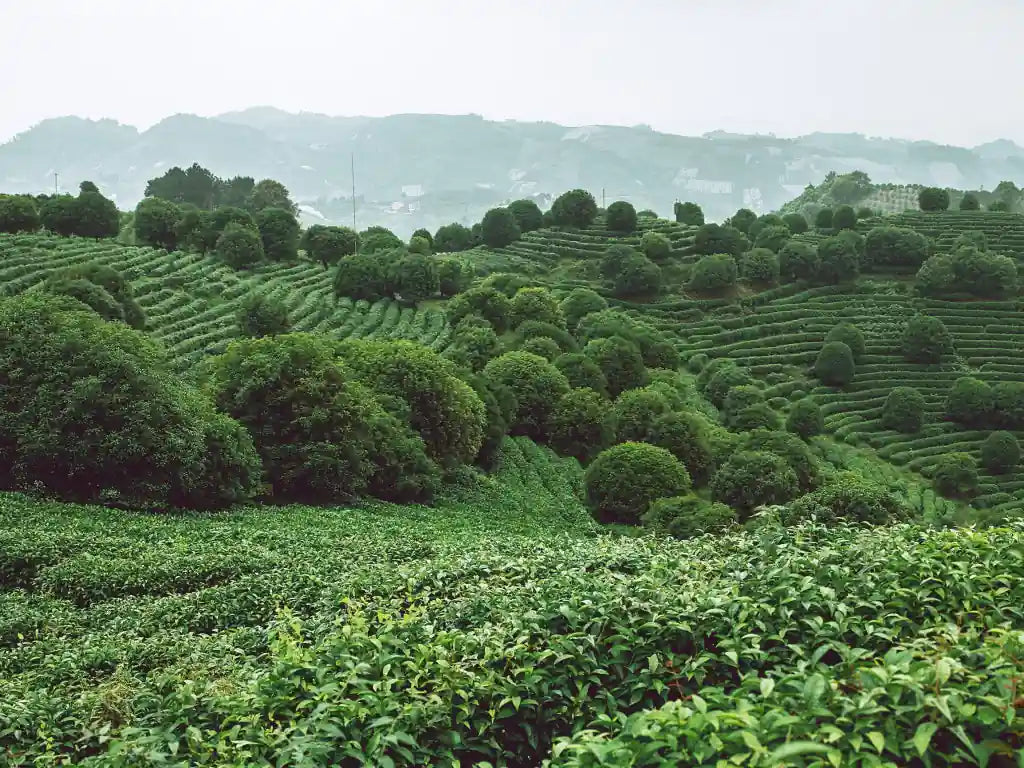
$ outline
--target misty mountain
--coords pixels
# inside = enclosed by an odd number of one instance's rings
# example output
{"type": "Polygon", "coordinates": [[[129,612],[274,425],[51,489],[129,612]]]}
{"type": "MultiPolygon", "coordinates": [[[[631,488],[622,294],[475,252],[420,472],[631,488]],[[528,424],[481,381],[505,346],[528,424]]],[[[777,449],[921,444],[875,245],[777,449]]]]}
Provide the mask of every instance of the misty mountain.
{"type": "Polygon", "coordinates": [[[816,133],[790,139],[716,131],[697,138],[659,133],[647,127],[590,126],[570,127],[544,122],[490,121],[474,115],[457,116],[408,114],[379,118],[337,117],[259,107],[209,118],[175,114],[144,131],[112,121],[65,117],[45,121],[0,146],[0,191],[38,193],[53,190],[56,171],[61,190],[73,190],[82,179],[92,179],[125,210],[140,200],[147,181],[175,165],[186,167],[196,161],[223,178],[240,174],[281,180],[304,207],[304,219],[351,223],[351,157],[355,158],[358,225],[383,224],[404,235],[423,225],[431,229],[449,221],[475,222],[488,207],[530,195],[545,206],[555,194],[581,186],[610,201],[620,198],[669,216],[674,199],[698,201],[711,220],[724,218],[743,205],[760,212],[775,209],[829,172],[865,171],[877,183],[911,183],[967,188],[991,188],[1002,179],[1024,180],[1024,148],[1002,139],[972,149],[851,134],[816,133]]]}

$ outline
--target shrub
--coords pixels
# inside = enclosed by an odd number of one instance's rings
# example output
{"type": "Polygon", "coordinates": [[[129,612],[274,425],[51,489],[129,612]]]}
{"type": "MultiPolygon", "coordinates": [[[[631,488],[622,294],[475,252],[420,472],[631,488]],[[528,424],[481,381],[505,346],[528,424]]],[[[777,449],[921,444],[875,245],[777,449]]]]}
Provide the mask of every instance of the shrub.
{"type": "Polygon", "coordinates": [[[648,387],[623,391],[616,399],[611,409],[609,416],[615,439],[620,442],[633,441],[643,441],[647,439],[658,417],[670,411],[669,403],[661,391],[648,387]]]}
{"type": "Polygon", "coordinates": [[[453,223],[439,228],[433,237],[433,249],[435,253],[460,252],[472,248],[472,235],[470,230],[462,224],[453,223]]]}
{"type": "Polygon", "coordinates": [[[917,314],[908,323],[904,330],[902,337],[902,351],[905,359],[910,362],[923,363],[939,363],[954,352],[953,341],[947,329],[940,319],[928,315],[917,314]]]}
{"type": "Polygon", "coordinates": [[[573,352],[560,355],[553,363],[565,375],[572,389],[592,389],[607,398],[607,381],[599,366],[583,353],[573,352]]]}
{"type": "Polygon", "coordinates": [[[917,389],[910,387],[896,387],[888,394],[882,409],[881,423],[884,428],[908,434],[918,433],[922,427],[924,420],[926,405],[924,398],[917,389]]]}
{"type": "Polygon", "coordinates": [[[617,201],[609,205],[605,216],[607,228],[612,231],[628,234],[636,231],[637,221],[637,214],[633,205],[625,201],[617,201]]]}
{"type": "Polygon", "coordinates": [[[358,300],[373,302],[385,297],[388,288],[384,265],[376,255],[360,253],[341,259],[336,269],[333,283],[334,291],[337,296],[345,296],[358,300]]]}
{"type": "Polygon", "coordinates": [[[724,533],[736,525],[736,514],[731,508],[723,504],[706,501],[692,494],[679,496],[655,500],[650,506],[648,511],[642,518],[643,525],[657,533],[669,535],[679,539],[689,539],[708,534],[724,533]]]}
{"type": "Polygon", "coordinates": [[[695,235],[694,246],[694,251],[701,255],[727,254],[735,258],[749,249],[750,245],[749,240],[737,229],[731,226],[722,226],[715,224],[705,224],[699,227],[695,235]]]}
{"type": "Polygon", "coordinates": [[[570,388],[565,375],[551,363],[543,358],[527,352],[517,351],[504,354],[489,362],[484,369],[484,376],[508,388],[515,397],[517,404],[511,433],[525,435],[539,441],[546,441],[550,433],[550,422],[555,405],[570,388]]]}
{"type": "Polygon", "coordinates": [[[725,399],[729,391],[737,386],[754,384],[754,380],[746,369],[732,365],[722,367],[711,375],[707,380],[706,385],[703,389],[703,393],[710,402],[719,408],[724,406],[725,399]]]}
{"type": "Polygon", "coordinates": [[[178,206],[171,202],[160,198],[149,197],[142,200],[136,207],[133,220],[133,230],[137,244],[162,248],[169,251],[175,250],[178,242],[178,226],[182,213],[178,206]]]}
{"type": "Polygon", "coordinates": [[[576,457],[581,463],[586,463],[613,441],[613,434],[607,419],[609,404],[607,398],[589,388],[578,389],[574,388],[562,396],[554,408],[550,422],[550,438],[552,446],[561,454],[576,457]]]}
{"type": "Polygon", "coordinates": [[[35,204],[31,198],[21,195],[0,195],[0,233],[29,233],[38,231],[41,225],[41,220],[35,204]]]}
{"type": "Polygon", "coordinates": [[[709,356],[705,353],[696,353],[687,359],[687,368],[691,373],[698,374],[702,372],[709,362],[709,356]]]}
{"type": "Polygon", "coordinates": [[[285,304],[278,299],[259,293],[254,293],[246,297],[236,314],[237,321],[241,335],[258,338],[265,336],[279,335],[288,332],[289,328],[288,310],[285,304]]]}
{"type": "Polygon", "coordinates": [[[512,311],[512,304],[507,296],[494,288],[484,287],[476,287],[459,294],[449,301],[446,307],[446,313],[451,324],[456,324],[465,316],[471,314],[479,315],[488,321],[497,333],[504,333],[508,328],[512,311]]]}
{"type": "Polygon", "coordinates": [[[510,309],[511,328],[515,329],[522,323],[528,320],[538,321],[565,328],[565,321],[557,300],[546,288],[534,287],[527,287],[518,290],[511,302],[510,309]]]}
{"type": "Polygon", "coordinates": [[[416,253],[407,253],[396,260],[389,268],[388,275],[390,286],[395,294],[404,301],[413,304],[429,299],[437,295],[440,289],[440,282],[437,269],[437,260],[429,256],[416,253]]]}
{"type": "Polygon", "coordinates": [[[809,244],[801,241],[791,240],[779,251],[779,265],[781,278],[786,281],[805,280],[811,280],[816,278],[820,265],[820,259],[817,249],[809,244]]]}
{"type": "Polygon", "coordinates": [[[705,218],[701,207],[697,204],[693,202],[677,202],[674,203],[674,215],[676,222],[690,226],[702,226],[705,222],[705,218]]]}
{"type": "Polygon", "coordinates": [[[824,423],[820,407],[812,398],[804,397],[794,403],[787,417],[786,424],[786,429],[806,440],[811,437],[822,433],[824,429],[824,423]]]}
{"type": "Polygon", "coordinates": [[[637,255],[624,262],[615,277],[614,282],[614,291],[616,296],[620,298],[628,298],[655,294],[660,290],[662,281],[661,269],[649,259],[643,256],[637,255]]]}
{"type": "Polygon", "coordinates": [[[976,211],[980,210],[980,204],[977,196],[972,193],[968,192],[961,199],[959,205],[959,210],[964,211],[976,211]]]}
{"type": "Polygon", "coordinates": [[[713,500],[727,504],[738,512],[741,520],[747,518],[758,506],[787,503],[798,494],[798,482],[796,474],[783,458],[769,452],[740,450],[733,454],[725,464],[715,472],[710,485],[713,500]]]}
{"type": "Polygon", "coordinates": [[[744,408],[732,416],[729,421],[729,428],[736,432],[744,432],[763,429],[770,430],[777,430],[782,428],[782,419],[774,409],[766,403],[761,402],[744,408]]]}
{"type": "Polygon", "coordinates": [[[516,404],[514,396],[508,388],[490,380],[481,374],[467,375],[464,370],[461,377],[474,391],[484,405],[486,422],[483,442],[475,460],[476,465],[489,470],[495,468],[500,457],[500,448],[507,436],[509,426],[515,415],[516,404]]]}
{"type": "MultiPolygon", "coordinates": [[[[453,333],[451,345],[445,351],[445,356],[460,365],[477,372],[501,352],[501,345],[496,334],[490,324],[480,318],[481,325],[460,323],[453,333]]],[[[477,317],[471,315],[466,318],[477,317]]]]}
{"type": "Polygon", "coordinates": [[[587,468],[584,480],[588,505],[601,522],[614,523],[639,524],[650,503],[657,499],[683,495],[690,491],[690,479],[684,466],[667,450],[647,443],[625,442],[602,451],[587,468]]]}
{"type": "Polygon", "coordinates": [[[817,461],[804,441],[796,436],[778,429],[767,429],[761,428],[750,431],[739,440],[738,447],[743,450],[768,452],[783,458],[796,475],[800,492],[806,492],[818,486],[820,481],[817,461]]]}
{"type": "Polygon", "coordinates": [[[982,298],[1002,298],[1016,295],[1018,288],[1018,271],[1015,262],[1006,256],[984,252],[975,247],[959,247],[951,257],[950,268],[952,272],[953,284],[950,288],[954,288],[959,292],[966,292],[982,298]]]}
{"type": "Polygon", "coordinates": [[[1012,433],[1004,431],[991,432],[983,442],[981,448],[981,460],[984,467],[992,474],[1004,474],[1012,472],[1020,464],[1021,450],[1017,439],[1012,433]]]}
{"type": "Polygon", "coordinates": [[[822,282],[828,284],[839,284],[856,279],[860,271],[860,258],[855,246],[851,241],[840,236],[834,236],[821,241],[818,246],[819,266],[817,272],[818,279],[822,282]]]}
{"type": "Polygon", "coordinates": [[[467,288],[471,278],[469,270],[463,267],[462,263],[453,258],[441,258],[435,260],[439,292],[442,298],[449,298],[463,291],[467,288]]]}
{"type": "Polygon", "coordinates": [[[740,267],[740,273],[743,278],[753,283],[769,284],[777,282],[780,276],[779,258],[773,251],[766,248],[756,248],[742,255],[740,267]]]}
{"type": "Polygon", "coordinates": [[[790,213],[782,217],[783,222],[788,228],[793,235],[801,234],[808,231],[809,227],[808,223],[805,217],[798,213],[790,213]]]}
{"type": "Polygon", "coordinates": [[[876,214],[871,208],[866,206],[862,206],[857,209],[856,214],[857,219],[860,220],[871,218],[876,214]]]}
{"type": "Polygon", "coordinates": [[[987,383],[972,377],[960,377],[954,383],[947,397],[946,406],[946,414],[949,419],[968,427],[976,429],[982,428],[991,421],[994,407],[994,394],[992,389],[987,383]]]}
{"type": "Polygon", "coordinates": [[[521,232],[514,216],[507,208],[493,208],[486,212],[481,223],[481,234],[484,244],[492,248],[503,248],[519,239],[521,232]]]}
{"type": "Polygon", "coordinates": [[[516,328],[516,336],[521,340],[537,337],[545,337],[555,342],[558,348],[563,352],[578,351],[579,347],[574,337],[563,328],[537,320],[526,320],[516,328]]]}
{"type": "Polygon", "coordinates": [[[528,278],[518,274],[498,272],[489,275],[480,283],[481,287],[492,288],[499,291],[511,299],[521,288],[534,286],[534,283],[528,278]]]}
{"type": "Polygon", "coordinates": [[[640,243],[640,249],[645,256],[654,261],[664,261],[670,257],[672,250],[672,245],[670,240],[664,235],[660,233],[652,231],[648,231],[643,234],[640,243]]]}
{"type": "Polygon", "coordinates": [[[767,249],[774,253],[778,253],[791,238],[791,234],[788,228],[784,225],[766,226],[759,231],[754,242],[754,246],[758,249],[767,249]]]}
{"type": "Polygon", "coordinates": [[[623,391],[644,386],[648,380],[647,370],[638,347],[620,336],[594,339],[585,345],[584,354],[596,363],[604,375],[608,385],[608,393],[615,398],[623,391]]]}
{"type": "Polygon", "coordinates": [[[267,207],[261,210],[255,215],[255,222],[261,238],[265,255],[270,261],[292,261],[297,260],[300,230],[297,219],[291,212],[282,208],[267,207]]]}
{"type": "Polygon", "coordinates": [[[573,289],[560,303],[559,307],[565,320],[566,326],[569,330],[575,330],[580,320],[587,314],[607,309],[608,305],[606,300],[590,288],[577,287],[573,289]]]}
{"type": "Polygon", "coordinates": [[[667,450],[683,463],[696,486],[703,487],[708,483],[714,467],[714,453],[709,437],[707,425],[699,416],[683,412],[672,411],[661,415],[654,422],[646,441],[667,450]]]}
{"type": "Polygon", "coordinates": [[[519,349],[539,356],[549,361],[553,361],[560,356],[562,352],[557,343],[550,338],[541,336],[526,339],[520,344],[519,349]]]}
{"type": "Polygon", "coordinates": [[[829,331],[825,338],[825,342],[841,342],[846,344],[851,349],[855,362],[860,360],[865,351],[865,341],[862,332],[854,325],[848,322],[840,322],[829,331]]]}
{"type": "Polygon", "coordinates": [[[835,231],[844,230],[850,230],[855,229],[857,220],[856,214],[853,208],[848,205],[841,205],[833,210],[832,227],[835,231]]]}
{"type": "Polygon", "coordinates": [[[582,228],[589,226],[597,216],[597,206],[593,196],[586,190],[574,189],[559,196],[552,204],[551,213],[555,225],[567,227],[582,228]]]}
{"type": "Polygon", "coordinates": [[[227,226],[216,242],[216,253],[226,264],[236,270],[253,267],[264,258],[264,250],[262,241],[258,233],[253,229],[232,223],[227,226]]]}
{"type": "Polygon", "coordinates": [[[929,187],[921,190],[918,197],[919,208],[923,211],[931,211],[931,212],[948,210],[950,203],[950,197],[947,190],[933,187],[929,187]]]}
{"type": "Polygon", "coordinates": [[[726,254],[716,254],[702,257],[694,266],[689,285],[690,289],[700,293],[714,294],[723,292],[735,285],[738,271],[735,259],[731,256],[726,254]]]}
{"type": "Polygon", "coordinates": [[[485,422],[485,409],[479,397],[468,384],[461,380],[454,366],[431,349],[410,341],[386,341],[349,339],[337,344],[337,354],[360,381],[386,396],[402,401],[409,426],[422,437],[428,454],[436,461],[446,464],[472,461],[480,450],[485,422]]]}
{"type": "Polygon", "coordinates": [[[617,276],[627,262],[639,256],[638,252],[630,246],[618,243],[614,243],[607,248],[602,255],[600,265],[601,275],[606,278],[611,279],[617,276]]]}
{"type": "Polygon", "coordinates": [[[745,235],[748,233],[750,228],[758,218],[754,212],[745,208],[740,208],[725,223],[745,235]]]}
{"type": "Polygon", "coordinates": [[[44,282],[43,289],[50,294],[69,296],[83,303],[104,319],[122,321],[136,330],[144,330],[146,323],[145,314],[135,299],[130,284],[121,273],[109,266],[92,262],[88,262],[51,273],[44,282]]]}
{"type": "Polygon", "coordinates": [[[849,346],[842,342],[828,342],[822,348],[815,362],[814,369],[815,374],[821,382],[827,385],[841,387],[852,381],[855,373],[855,365],[853,355],[849,346]]]}
{"type": "Polygon", "coordinates": [[[869,266],[881,265],[902,266],[917,268],[928,258],[930,247],[927,238],[912,229],[887,226],[882,226],[871,229],[865,237],[865,263],[869,266]]]}
{"type": "Polygon", "coordinates": [[[39,489],[70,501],[113,504],[141,509],[174,507],[219,508],[249,499],[256,492],[259,478],[259,461],[247,432],[236,422],[216,412],[207,400],[168,372],[162,352],[146,335],[120,324],[109,323],[66,298],[35,292],[0,300],[0,367],[5,373],[0,399],[0,488],[39,489]]]}
{"type": "Polygon", "coordinates": [[[937,492],[947,497],[956,498],[969,498],[975,495],[978,489],[978,473],[975,460],[968,454],[959,452],[942,455],[935,465],[932,476],[933,486],[937,492]]]}
{"type": "Polygon", "coordinates": [[[783,515],[783,522],[789,526],[810,520],[828,524],[843,522],[883,525],[909,520],[913,515],[906,501],[876,483],[851,473],[842,473],[823,487],[798,499],[788,506],[783,515]]]}
{"type": "Polygon", "coordinates": [[[752,243],[755,243],[757,239],[764,230],[773,227],[785,227],[787,231],[787,237],[791,234],[780,216],[773,213],[760,215],[750,226],[745,234],[752,243]]]}
{"type": "Polygon", "coordinates": [[[419,236],[415,236],[411,238],[407,248],[410,253],[425,255],[430,255],[431,251],[430,243],[426,238],[419,236]]]}
{"type": "Polygon", "coordinates": [[[830,208],[823,208],[815,215],[815,228],[823,230],[830,230],[833,226],[833,210],[830,208]]]}
{"type": "Polygon", "coordinates": [[[757,404],[765,403],[765,395],[759,387],[748,384],[740,384],[729,389],[723,401],[722,410],[726,421],[726,425],[732,427],[731,421],[739,412],[748,407],[757,404]]]}
{"type": "Polygon", "coordinates": [[[1024,382],[1018,381],[999,381],[993,387],[993,393],[995,413],[998,423],[1011,428],[1019,429],[1024,427],[1024,382]]]}
{"type": "Polygon", "coordinates": [[[506,207],[512,215],[519,230],[523,234],[543,228],[543,216],[541,211],[535,202],[529,199],[521,199],[511,203],[506,207]]]}
{"type": "Polygon", "coordinates": [[[344,257],[354,254],[358,243],[358,236],[356,232],[346,227],[334,226],[313,225],[305,231],[300,239],[299,247],[306,252],[308,258],[321,263],[325,269],[338,263],[344,257]]]}
{"type": "Polygon", "coordinates": [[[397,250],[405,251],[405,243],[389,230],[382,227],[371,227],[358,234],[358,254],[367,255],[397,250]]]}

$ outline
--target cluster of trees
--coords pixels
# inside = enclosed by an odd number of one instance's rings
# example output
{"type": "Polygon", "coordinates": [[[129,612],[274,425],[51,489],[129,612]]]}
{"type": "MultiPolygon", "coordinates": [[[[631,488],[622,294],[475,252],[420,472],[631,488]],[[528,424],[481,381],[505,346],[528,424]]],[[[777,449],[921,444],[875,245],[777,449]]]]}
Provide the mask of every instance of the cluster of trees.
{"type": "Polygon", "coordinates": [[[917,273],[915,287],[921,295],[932,297],[957,298],[961,297],[995,299],[1002,299],[1016,295],[1019,289],[1018,269],[1015,261],[1001,254],[989,253],[984,235],[980,232],[972,235],[959,237],[948,254],[939,254],[931,256],[924,261],[917,273]]]}
{"type": "Polygon", "coordinates": [[[206,168],[195,163],[187,169],[172,167],[161,176],[148,181],[144,193],[145,198],[158,198],[189,208],[211,210],[221,207],[242,208],[254,215],[265,208],[282,208],[297,216],[298,208],[291,200],[287,189],[277,180],[265,179],[257,183],[252,177],[238,176],[225,180],[219,178],[206,168]]]}
{"type": "Polygon", "coordinates": [[[35,232],[42,228],[59,235],[98,238],[115,237],[120,231],[120,214],[113,202],[101,194],[95,184],[89,181],[82,181],[78,196],[66,195],[41,195],[34,197],[26,195],[0,195],[0,233],[28,233],[35,232]]]}
{"type": "Polygon", "coordinates": [[[991,384],[973,377],[961,377],[954,382],[947,397],[945,408],[946,418],[970,429],[976,430],[997,428],[1015,430],[1024,429],[1024,382],[1014,381],[1001,381],[991,384]]]}

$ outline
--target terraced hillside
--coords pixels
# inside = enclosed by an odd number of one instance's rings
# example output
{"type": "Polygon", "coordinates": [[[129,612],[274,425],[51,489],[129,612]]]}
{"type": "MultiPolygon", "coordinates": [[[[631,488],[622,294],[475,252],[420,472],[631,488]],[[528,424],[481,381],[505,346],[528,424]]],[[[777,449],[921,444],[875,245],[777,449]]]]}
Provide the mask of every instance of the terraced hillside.
{"type": "Polygon", "coordinates": [[[946,252],[960,234],[978,232],[984,233],[989,249],[1014,258],[1019,262],[1024,262],[1024,215],[1015,213],[964,211],[931,212],[910,211],[886,219],[886,224],[911,228],[933,239],[939,252],[946,252]]]}

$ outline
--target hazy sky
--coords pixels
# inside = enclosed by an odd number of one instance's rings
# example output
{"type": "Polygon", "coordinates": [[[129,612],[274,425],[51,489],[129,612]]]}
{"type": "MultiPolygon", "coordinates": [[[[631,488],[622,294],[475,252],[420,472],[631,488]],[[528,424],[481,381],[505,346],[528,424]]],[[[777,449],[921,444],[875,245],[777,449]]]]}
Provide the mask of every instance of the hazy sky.
{"type": "Polygon", "coordinates": [[[177,111],[206,115],[258,105],[345,115],[381,115],[404,112],[477,113],[495,119],[547,120],[569,124],[649,124],[662,131],[695,135],[714,129],[796,135],[813,131],[849,131],[971,145],[1003,136],[1024,143],[1024,57],[1019,56],[1024,8],[1022,0],[611,0],[27,0],[0,0],[0,142],[44,118],[68,114],[112,118],[144,128],[177,111]]]}

